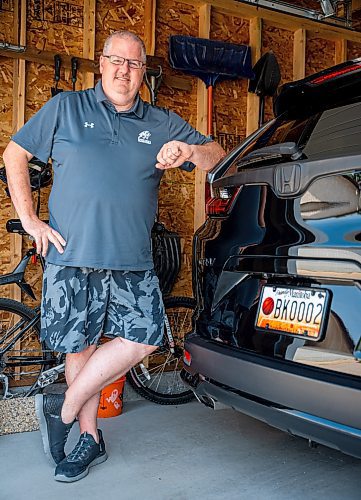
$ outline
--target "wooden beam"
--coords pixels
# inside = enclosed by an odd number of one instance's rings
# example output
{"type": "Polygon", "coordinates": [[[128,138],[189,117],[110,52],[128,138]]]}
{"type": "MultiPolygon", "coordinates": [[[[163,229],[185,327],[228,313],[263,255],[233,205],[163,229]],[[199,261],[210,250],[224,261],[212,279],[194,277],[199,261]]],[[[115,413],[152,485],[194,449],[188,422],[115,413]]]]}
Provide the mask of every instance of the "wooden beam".
{"type": "MultiPolygon", "coordinates": [[[[252,54],[252,61],[253,65],[258,61],[261,56],[262,38],[262,20],[257,17],[250,20],[249,27],[249,44],[251,48],[252,54]]],[[[253,132],[259,127],[259,114],[260,102],[259,98],[256,94],[248,92],[247,97],[247,115],[246,136],[250,135],[253,132]]]]}
{"type": "MultiPolygon", "coordinates": [[[[57,52],[43,51],[26,47],[23,52],[15,52],[8,50],[0,49],[0,56],[3,57],[17,59],[22,59],[50,66],[54,66],[54,56],[57,52]]],[[[79,70],[96,74],[99,74],[99,63],[86,58],[81,58],[76,56],[78,60],[78,66],[79,70]]],[[[161,57],[149,56],[147,66],[151,68],[157,68],[159,64],[162,64],[163,60],[161,57]]],[[[62,67],[67,69],[71,69],[71,61],[72,55],[68,55],[61,53],[62,67]]]]}
{"type": "MultiPolygon", "coordinates": [[[[0,49],[0,57],[11,58],[18,60],[30,61],[49,66],[53,66],[55,52],[42,51],[26,48],[24,52],[16,52],[0,49]]],[[[165,76],[162,83],[172,88],[190,91],[192,90],[192,83],[183,77],[171,76],[165,76]]],[[[98,62],[83,58],[77,57],[78,61],[78,70],[85,72],[90,72],[99,75],[99,66],[98,62]]],[[[147,67],[154,69],[157,69],[159,65],[164,64],[164,59],[156,56],[147,55],[147,67]]],[[[71,69],[71,55],[61,54],[62,66],[67,69],[71,69]]]]}
{"type": "Polygon", "coordinates": [[[294,32],[293,49],[293,80],[299,80],[305,77],[306,50],[306,31],[303,29],[299,29],[294,32]]]}
{"type": "Polygon", "coordinates": [[[289,14],[248,4],[233,0],[197,0],[182,0],[183,3],[194,6],[201,5],[205,3],[211,6],[214,10],[245,19],[251,19],[255,17],[259,17],[268,22],[273,26],[292,31],[299,29],[304,29],[309,31],[308,36],[327,39],[335,39],[344,38],[350,41],[361,43],[361,33],[348,28],[329,25],[326,21],[318,21],[299,17],[289,14]]]}
{"type": "MultiPolygon", "coordinates": [[[[95,56],[95,24],[96,4],[96,0],[84,0],[84,19],[83,42],[83,57],[87,59],[94,60],[95,56]]],[[[94,72],[84,71],[82,77],[82,88],[83,90],[94,87],[94,72]]]]}
{"type": "Polygon", "coordinates": [[[346,61],[347,59],[347,40],[343,39],[342,39],[335,41],[335,56],[334,58],[335,64],[339,64],[346,61]]]}
{"type": "MultiPolygon", "coordinates": [[[[197,168],[195,172],[195,191],[194,214],[194,230],[198,229],[205,219],[205,189],[206,173],[203,171],[197,168]]],[[[207,134],[207,90],[204,82],[198,79],[197,84],[197,122],[196,126],[197,130],[204,134],[207,134]]],[[[208,39],[210,35],[211,9],[210,5],[205,3],[199,6],[199,37],[208,39]]]]}
{"type": "MultiPolygon", "coordinates": [[[[155,51],[156,31],[156,0],[145,0],[144,9],[144,42],[146,49],[147,57],[148,59],[148,54],[154,56],[155,51]]],[[[151,102],[151,96],[149,90],[144,84],[141,90],[141,95],[144,100],[151,102]]],[[[152,83],[154,77],[150,77],[152,83]]]]}
{"type": "MultiPolygon", "coordinates": [[[[13,95],[13,120],[12,127],[14,133],[24,125],[25,121],[25,60],[14,60],[13,66],[14,70],[13,95]]],[[[13,31],[15,44],[26,45],[26,0],[16,0],[14,3],[14,26],[13,31]],[[20,9],[20,18],[19,15],[19,7],[20,9]]],[[[10,270],[12,270],[22,257],[22,236],[17,234],[10,234],[10,270]]],[[[12,285],[10,289],[10,298],[21,301],[21,289],[16,285],[12,285]]],[[[9,216],[12,218],[18,218],[14,207],[12,204],[9,216]]]]}
{"type": "Polygon", "coordinates": [[[144,29],[144,41],[146,49],[147,54],[154,56],[155,52],[155,47],[156,37],[155,33],[156,19],[156,0],[145,0],[144,13],[145,24],[144,29]]]}

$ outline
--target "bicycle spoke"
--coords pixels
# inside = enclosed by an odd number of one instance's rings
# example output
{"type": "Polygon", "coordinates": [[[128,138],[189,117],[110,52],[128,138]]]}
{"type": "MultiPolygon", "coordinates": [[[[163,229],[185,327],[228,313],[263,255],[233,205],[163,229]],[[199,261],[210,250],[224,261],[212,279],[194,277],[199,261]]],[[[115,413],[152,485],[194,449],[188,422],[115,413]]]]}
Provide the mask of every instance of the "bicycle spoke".
{"type": "MultiPolygon", "coordinates": [[[[10,390],[13,396],[27,395],[29,391],[29,387],[33,386],[43,369],[50,363],[46,360],[51,358],[47,351],[43,351],[39,338],[39,332],[40,316],[24,305],[10,299],[0,299],[0,366],[1,372],[9,381],[10,390]],[[14,388],[15,392],[11,389],[14,388]]],[[[0,383],[0,391],[2,386],[0,383]]]]}

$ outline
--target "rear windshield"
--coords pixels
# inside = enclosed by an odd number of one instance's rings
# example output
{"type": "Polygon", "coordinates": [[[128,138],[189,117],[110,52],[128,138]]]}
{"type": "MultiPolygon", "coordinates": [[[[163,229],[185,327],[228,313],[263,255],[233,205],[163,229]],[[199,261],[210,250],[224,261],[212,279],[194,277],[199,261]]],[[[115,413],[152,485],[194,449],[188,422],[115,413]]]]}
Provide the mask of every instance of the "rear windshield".
{"type": "MultiPolygon", "coordinates": [[[[292,120],[282,120],[281,116],[277,119],[259,136],[240,153],[226,174],[237,172],[237,163],[241,158],[245,161],[248,154],[261,148],[287,142],[295,143],[308,159],[318,159],[334,157],[339,157],[356,154],[361,154],[361,102],[325,111],[306,119],[292,120]]],[[[269,163],[265,157],[264,161],[251,164],[245,168],[257,168],[269,163]]],[[[286,156],[274,163],[287,162],[291,159],[286,156]]]]}

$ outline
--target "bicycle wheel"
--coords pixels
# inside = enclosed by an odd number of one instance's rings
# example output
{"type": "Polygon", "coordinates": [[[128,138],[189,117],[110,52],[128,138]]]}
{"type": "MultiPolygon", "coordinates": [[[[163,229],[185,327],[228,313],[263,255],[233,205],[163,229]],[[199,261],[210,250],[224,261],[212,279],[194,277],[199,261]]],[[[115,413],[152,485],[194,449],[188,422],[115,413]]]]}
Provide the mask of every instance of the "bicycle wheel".
{"type": "Polygon", "coordinates": [[[131,385],[137,393],[149,400],[159,404],[171,405],[188,403],[194,397],[193,393],[182,381],[179,374],[183,366],[184,339],[184,335],[190,331],[192,326],[192,317],[196,304],[194,299],[186,297],[168,297],[164,299],[165,310],[168,319],[175,345],[174,352],[171,351],[165,326],[163,342],[161,346],[152,354],[136,365],[128,372],[127,378],[131,385]]]}
{"type": "Polygon", "coordinates": [[[50,367],[53,356],[52,351],[46,351],[43,344],[39,341],[40,325],[40,315],[37,315],[33,310],[19,302],[9,299],[0,298],[0,373],[8,378],[9,386],[13,396],[20,396],[29,395],[34,392],[35,387],[34,385],[42,371],[50,367]],[[31,321],[37,317],[39,318],[32,326],[28,327],[31,321]]]}

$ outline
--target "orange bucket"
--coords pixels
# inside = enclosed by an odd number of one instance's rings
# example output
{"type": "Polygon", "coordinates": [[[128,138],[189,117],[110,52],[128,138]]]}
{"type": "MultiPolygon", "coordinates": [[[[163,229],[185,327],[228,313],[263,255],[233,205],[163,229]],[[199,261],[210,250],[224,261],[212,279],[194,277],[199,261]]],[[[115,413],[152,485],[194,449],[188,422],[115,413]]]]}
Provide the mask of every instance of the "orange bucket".
{"type": "Polygon", "coordinates": [[[122,413],[123,403],[123,394],[126,377],[124,376],[105,387],[103,389],[101,392],[99,404],[98,409],[98,417],[105,418],[117,416],[122,413]]]}

